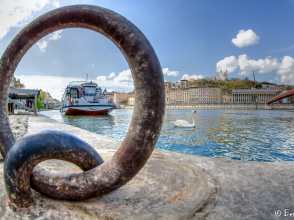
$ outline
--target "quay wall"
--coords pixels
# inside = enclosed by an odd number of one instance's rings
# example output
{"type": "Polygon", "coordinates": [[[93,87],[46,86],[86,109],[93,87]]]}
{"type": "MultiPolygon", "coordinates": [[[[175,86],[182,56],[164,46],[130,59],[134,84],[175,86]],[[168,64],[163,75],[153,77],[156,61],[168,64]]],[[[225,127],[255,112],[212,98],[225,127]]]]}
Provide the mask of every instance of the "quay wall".
{"type": "Polygon", "coordinates": [[[294,110],[294,104],[287,104],[283,103],[279,104],[269,104],[256,103],[258,104],[250,103],[208,103],[206,104],[168,104],[166,105],[166,109],[232,109],[237,110],[235,109],[244,110],[294,110]]]}
{"type": "MultiPolygon", "coordinates": [[[[132,220],[139,219],[145,220],[150,219],[204,219],[208,220],[223,219],[291,219],[283,217],[292,215],[294,208],[294,191],[293,187],[294,177],[294,162],[260,162],[228,160],[190,155],[163,150],[155,148],[147,163],[135,178],[119,189],[102,197],[95,198],[84,201],[72,201],[51,199],[33,191],[33,196],[37,204],[35,208],[18,212],[9,207],[9,203],[4,184],[3,174],[4,160],[0,161],[0,216],[0,220],[15,219],[54,219],[58,220],[71,219],[128,219],[132,220]]],[[[42,115],[35,116],[30,112],[28,120],[28,132],[44,129],[53,129],[63,131],[79,137],[96,149],[105,161],[109,160],[119,147],[122,141],[102,136],[55,120],[42,115]]],[[[49,160],[37,165],[50,172],[65,174],[83,172],[73,164],[58,160],[49,160]]],[[[18,124],[16,119],[13,124],[18,124]]]]}

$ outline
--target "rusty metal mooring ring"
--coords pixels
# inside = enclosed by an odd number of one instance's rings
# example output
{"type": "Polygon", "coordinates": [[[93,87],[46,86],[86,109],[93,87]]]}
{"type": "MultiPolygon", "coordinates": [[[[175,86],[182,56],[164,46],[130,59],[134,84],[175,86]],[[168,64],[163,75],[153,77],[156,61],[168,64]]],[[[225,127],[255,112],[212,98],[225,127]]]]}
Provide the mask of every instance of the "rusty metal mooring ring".
{"type": "MultiPolygon", "coordinates": [[[[163,76],[160,64],[154,50],[149,42],[136,26],[122,16],[110,10],[96,6],[84,5],[75,5],[59,8],[49,12],[39,17],[27,25],[13,40],[5,51],[0,61],[0,151],[4,159],[15,142],[10,126],[6,105],[10,80],[20,60],[30,47],[44,36],[61,29],[77,27],[91,29],[104,35],[117,45],[124,55],[130,67],[134,82],[136,100],[133,114],[129,129],[120,147],[110,160],[97,167],[79,174],[71,174],[59,179],[55,178],[52,184],[48,182],[47,173],[40,170],[34,170],[31,177],[31,185],[35,190],[53,198],[61,199],[80,200],[101,196],[110,192],[122,186],[134,177],[146,163],[152,152],[159,136],[164,117],[165,101],[164,83],[163,76]],[[63,190],[56,191],[56,187],[63,186],[63,190]]],[[[20,207],[25,207],[33,205],[32,201],[23,202],[23,200],[14,202],[20,207]]],[[[26,187],[26,195],[30,194],[30,182],[22,182],[26,187]]],[[[37,158],[43,156],[43,160],[51,158],[47,155],[36,155],[37,158]]],[[[17,195],[9,195],[10,199],[17,198],[17,195]]],[[[30,166],[35,166],[38,159],[30,164],[30,166]]],[[[5,164],[10,159],[6,158],[5,164]]]]}

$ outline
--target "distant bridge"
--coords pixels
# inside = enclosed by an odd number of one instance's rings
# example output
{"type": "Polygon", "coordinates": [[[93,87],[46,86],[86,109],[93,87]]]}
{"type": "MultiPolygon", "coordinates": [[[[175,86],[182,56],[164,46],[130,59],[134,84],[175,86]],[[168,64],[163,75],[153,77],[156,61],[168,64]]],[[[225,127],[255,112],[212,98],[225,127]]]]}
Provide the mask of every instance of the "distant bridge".
{"type": "Polygon", "coordinates": [[[266,100],[266,104],[270,104],[276,101],[289,97],[293,95],[294,95],[294,90],[290,90],[289,92],[285,93],[279,95],[274,97],[275,98],[269,99],[267,102],[266,100]]]}

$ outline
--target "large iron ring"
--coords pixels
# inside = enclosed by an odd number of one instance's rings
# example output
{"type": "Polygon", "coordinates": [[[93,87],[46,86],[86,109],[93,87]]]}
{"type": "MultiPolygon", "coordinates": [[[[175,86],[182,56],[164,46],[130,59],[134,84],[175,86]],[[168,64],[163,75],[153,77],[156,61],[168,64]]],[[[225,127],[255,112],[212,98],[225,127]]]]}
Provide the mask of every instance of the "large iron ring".
{"type": "MultiPolygon", "coordinates": [[[[17,66],[21,59],[31,46],[43,37],[53,32],[61,29],[78,27],[90,29],[102,34],[114,42],[124,55],[130,67],[134,81],[135,93],[135,107],[129,129],[120,147],[110,160],[97,167],[79,174],[72,174],[60,179],[55,179],[51,188],[49,187],[47,191],[42,190],[42,186],[51,184],[46,182],[48,178],[40,179],[40,175],[48,175],[39,171],[33,171],[31,178],[31,185],[35,190],[53,198],[79,200],[87,199],[104,195],[122,186],[134,177],[146,163],[152,152],[159,136],[163,121],[165,106],[165,97],[163,76],[160,64],[154,50],[149,42],[146,38],[136,26],[122,16],[110,10],[98,6],[82,5],[75,5],[59,8],[49,12],[39,17],[30,23],[14,38],[5,51],[0,61],[0,151],[4,159],[15,142],[10,126],[6,105],[10,80],[17,66]],[[56,184],[66,186],[62,192],[50,191],[55,189],[56,184]]],[[[33,204],[31,203],[20,203],[16,204],[22,208],[33,204]]],[[[25,184],[30,187],[29,180],[25,184]]],[[[43,159],[50,159],[44,155],[43,159]]],[[[8,159],[6,157],[5,164],[8,159]]]]}

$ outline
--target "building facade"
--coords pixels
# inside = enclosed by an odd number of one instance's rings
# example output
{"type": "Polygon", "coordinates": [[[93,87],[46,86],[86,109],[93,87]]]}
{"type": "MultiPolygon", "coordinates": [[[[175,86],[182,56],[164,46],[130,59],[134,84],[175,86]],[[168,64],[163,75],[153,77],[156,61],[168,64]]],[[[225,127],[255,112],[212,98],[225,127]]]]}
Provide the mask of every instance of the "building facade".
{"type": "Polygon", "coordinates": [[[225,103],[229,103],[229,94],[225,93],[227,94],[222,94],[222,102],[225,103]]]}
{"type": "Polygon", "coordinates": [[[188,80],[180,80],[182,81],[175,83],[177,84],[173,84],[170,82],[165,82],[165,90],[166,104],[173,103],[188,103],[189,101],[189,84],[188,80]]]}
{"type": "Polygon", "coordinates": [[[166,94],[169,96],[166,96],[166,103],[188,103],[189,101],[189,89],[187,88],[185,89],[172,89],[168,91],[166,91],[166,94]]]}
{"type": "Polygon", "coordinates": [[[128,94],[123,92],[115,92],[114,94],[114,98],[113,102],[116,104],[119,104],[120,102],[128,99],[128,94]]]}
{"type": "Polygon", "coordinates": [[[132,105],[131,106],[135,105],[135,95],[133,94],[129,96],[128,99],[128,105],[132,105]]]}
{"type": "Polygon", "coordinates": [[[199,103],[199,97],[200,93],[199,92],[199,88],[197,87],[190,87],[189,92],[189,101],[192,103],[199,103]]]}
{"type": "Polygon", "coordinates": [[[232,94],[231,97],[230,102],[235,103],[264,103],[268,100],[276,96],[276,90],[274,89],[235,89],[237,90],[232,90],[232,94]]]}
{"type": "Polygon", "coordinates": [[[172,87],[172,83],[170,82],[165,82],[165,98],[166,104],[169,103],[170,103],[170,91],[172,87]]]}
{"type": "Polygon", "coordinates": [[[166,104],[188,103],[222,103],[222,91],[220,87],[207,86],[201,87],[190,87],[188,81],[186,80],[182,80],[176,85],[179,85],[175,87],[171,82],[165,82],[165,90],[166,104]]]}
{"type": "Polygon", "coordinates": [[[222,103],[222,91],[220,87],[206,86],[202,87],[191,87],[189,90],[189,97],[190,103],[222,103]]]}

